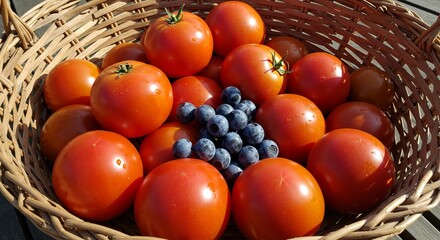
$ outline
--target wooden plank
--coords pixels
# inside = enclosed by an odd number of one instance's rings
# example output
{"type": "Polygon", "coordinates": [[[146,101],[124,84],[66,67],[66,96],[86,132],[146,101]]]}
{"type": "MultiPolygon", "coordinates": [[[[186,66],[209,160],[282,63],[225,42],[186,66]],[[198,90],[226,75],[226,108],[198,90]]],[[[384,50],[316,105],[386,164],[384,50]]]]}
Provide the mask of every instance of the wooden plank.
{"type": "Polygon", "coordinates": [[[440,231],[430,222],[423,216],[422,215],[419,219],[412,224],[400,234],[400,237],[404,240],[429,240],[440,239],[440,231]]]}

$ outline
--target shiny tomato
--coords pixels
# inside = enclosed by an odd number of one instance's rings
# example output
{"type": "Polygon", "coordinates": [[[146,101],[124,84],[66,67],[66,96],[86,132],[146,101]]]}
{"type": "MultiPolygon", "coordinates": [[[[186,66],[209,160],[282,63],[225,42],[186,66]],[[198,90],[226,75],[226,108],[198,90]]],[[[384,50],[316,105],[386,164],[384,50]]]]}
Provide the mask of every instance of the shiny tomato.
{"type": "Polygon", "coordinates": [[[325,52],[315,52],[307,55],[298,60],[292,67],[291,72],[288,76],[288,92],[303,95],[311,100],[320,108],[323,113],[327,113],[340,104],[341,104],[347,100],[350,90],[350,81],[349,74],[345,65],[340,59],[333,55],[325,52]]]}
{"type": "Polygon", "coordinates": [[[266,45],[272,48],[279,53],[282,57],[286,56],[285,61],[288,63],[289,67],[293,66],[293,65],[297,60],[306,55],[309,53],[307,48],[306,47],[302,42],[295,38],[288,36],[277,36],[270,39],[266,42],[266,45]]]}
{"type": "Polygon", "coordinates": [[[81,134],[73,139],[62,149],[57,158],[54,165],[52,175],[53,187],[56,195],[62,204],[71,212],[79,217],[92,221],[105,221],[113,219],[128,210],[132,205],[134,201],[136,193],[143,179],[143,175],[142,162],[137,150],[129,140],[122,136],[113,132],[101,130],[95,130],[81,134]]]}
{"type": "Polygon", "coordinates": [[[187,158],[167,162],[153,169],[145,178],[137,194],[134,207],[135,221],[142,235],[172,239],[219,239],[227,226],[231,211],[230,202],[230,193],[226,182],[218,170],[208,163],[202,160],[187,158]]]}
{"type": "Polygon", "coordinates": [[[371,66],[369,67],[362,67],[354,71],[350,76],[351,87],[350,88],[350,94],[349,98],[353,101],[363,101],[371,103],[379,107],[380,109],[384,110],[388,110],[394,100],[394,92],[395,92],[393,83],[386,72],[383,71],[376,67],[371,66]]]}
{"type": "Polygon", "coordinates": [[[106,129],[114,131],[129,138],[140,137],[145,135],[159,128],[167,119],[172,107],[173,99],[171,84],[165,74],[155,66],[134,60],[128,60],[122,64],[116,63],[106,68],[98,77],[92,87],[91,94],[91,105],[93,114],[99,123],[106,129]]]}
{"type": "Polygon", "coordinates": [[[83,104],[90,105],[90,93],[92,85],[97,77],[100,73],[100,68],[90,61],[82,59],[70,59],[61,62],[51,69],[44,82],[43,90],[44,92],[44,98],[48,108],[55,111],[64,106],[71,104],[83,104]]]}
{"type": "Polygon", "coordinates": [[[317,182],[309,171],[301,165],[285,158],[269,158],[249,166],[237,179],[232,190],[232,212],[235,222],[240,230],[247,239],[285,239],[302,236],[312,235],[317,232],[324,218],[325,208],[325,204],[323,194],[317,182]]]}
{"type": "Polygon", "coordinates": [[[267,99],[274,96],[285,92],[287,83],[286,76],[287,67],[282,60],[281,62],[281,57],[276,51],[269,47],[261,44],[247,44],[239,46],[227,55],[223,62],[221,72],[221,82],[223,87],[234,86],[240,90],[244,99],[248,99],[259,105],[267,99]]]}
{"type": "Polygon", "coordinates": [[[288,158],[301,164],[305,164],[308,155],[311,148],[325,133],[325,120],[323,114],[313,102],[303,96],[295,94],[281,94],[265,101],[257,110],[255,116],[255,121],[262,125],[265,130],[266,137],[275,141],[279,147],[279,157],[288,158]]]}
{"type": "Polygon", "coordinates": [[[92,130],[96,130],[101,128],[99,124],[94,117],[92,113],[90,105],[73,104],[62,107],[51,115],[49,117],[46,121],[41,130],[40,141],[41,150],[43,154],[49,162],[53,163],[61,149],[71,140],[75,137],[81,134],[92,130]]]}
{"type": "Polygon", "coordinates": [[[146,56],[145,51],[143,46],[137,43],[129,42],[125,42],[127,43],[122,43],[115,46],[110,49],[105,55],[102,61],[101,68],[104,69],[109,66],[116,63],[127,60],[135,60],[147,63],[148,61],[146,56]]]}
{"type": "Polygon", "coordinates": [[[184,102],[190,102],[197,107],[203,104],[207,104],[215,108],[221,103],[221,99],[222,87],[218,83],[211,79],[203,76],[187,76],[176,80],[172,83],[173,99],[173,105],[169,117],[169,121],[177,121],[176,112],[177,106],[184,102]]]}
{"type": "Polygon", "coordinates": [[[180,10],[178,13],[170,13],[153,21],[146,31],[143,39],[143,43],[147,57],[151,64],[155,65],[166,73],[168,77],[177,78],[195,74],[204,68],[209,63],[213,50],[213,40],[211,32],[208,26],[202,18],[192,13],[180,10]]]}
{"type": "Polygon", "coordinates": [[[246,3],[238,1],[225,1],[214,7],[208,14],[205,20],[211,30],[214,41],[214,52],[220,56],[226,57],[228,53],[240,45],[253,43],[258,44],[263,42],[265,35],[265,25],[261,17],[253,7],[246,3]]]}
{"type": "Polygon", "coordinates": [[[371,210],[383,201],[390,192],[395,180],[395,166],[392,158],[387,148],[376,138],[370,134],[360,130],[347,128],[333,130],[329,132],[314,145],[310,153],[307,164],[309,170],[317,180],[323,192],[328,208],[343,213],[364,213],[371,210]]]}
{"type": "Polygon", "coordinates": [[[190,125],[185,124],[178,122],[169,122],[164,124],[159,128],[153,132],[149,134],[143,139],[139,148],[139,152],[143,162],[144,172],[146,175],[156,167],[163,163],[174,159],[172,152],[172,147],[174,142],[182,138],[188,139],[194,143],[197,139],[197,130],[190,125]]]}
{"type": "Polygon", "coordinates": [[[354,102],[347,102],[340,105],[333,109],[326,118],[327,131],[329,131],[340,128],[353,128],[361,130],[371,134],[377,138],[389,149],[392,147],[394,140],[394,128],[392,123],[388,116],[380,109],[375,105],[365,102],[356,101],[354,102]]]}
{"type": "Polygon", "coordinates": [[[210,60],[210,61],[207,66],[200,71],[197,75],[204,76],[214,80],[218,83],[221,84],[221,76],[220,78],[222,64],[223,62],[223,58],[216,55],[213,55],[210,60]]]}

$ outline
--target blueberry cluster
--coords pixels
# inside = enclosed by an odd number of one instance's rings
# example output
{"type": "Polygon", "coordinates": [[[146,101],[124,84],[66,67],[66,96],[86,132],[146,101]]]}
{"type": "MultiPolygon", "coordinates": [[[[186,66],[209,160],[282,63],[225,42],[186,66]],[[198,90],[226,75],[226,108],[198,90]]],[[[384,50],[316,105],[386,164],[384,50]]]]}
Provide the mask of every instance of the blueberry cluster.
{"type": "Polygon", "coordinates": [[[195,157],[209,162],[221,172],[229,183],[232,184],[241,172],[250,165],[264,158],[277,157],[279,152],[278,146],[273,140],[265,139],[265,133],[263,127],[252,120],[256,110],[256,105],[250,100],[243,99],[240,90],[232,85],[223,89],[221,97],[222,103],[215,109],[209,105],[202,105],[196,108],[191,102],[185,102],[179,105],[176,110],[176,115],[179,120],[184,123],[189,123],[194,121],[199,128],[198,140],[193,144],[187,139],[181,139],[175,142],[172,149],[175,158],[195,157]]]}

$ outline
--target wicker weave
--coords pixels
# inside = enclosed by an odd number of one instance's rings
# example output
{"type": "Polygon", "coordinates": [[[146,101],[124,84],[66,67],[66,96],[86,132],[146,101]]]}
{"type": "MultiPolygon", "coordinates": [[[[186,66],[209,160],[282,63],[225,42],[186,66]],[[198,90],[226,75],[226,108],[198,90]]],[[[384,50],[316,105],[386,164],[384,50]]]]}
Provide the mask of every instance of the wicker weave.
{"type": "MultiPolygon", "coordinates": [[[[376,65],[388,73],[395,84],[395,103],[389,114],[395,125],[396,144],[392,151],[397,167],[397,181],[391,196],[372,212],[358,216],[334,215],[327,217],[322,228],[316,236],[300,239],[317,239],[324,236],[328,239],[362,239],[385,238],[399,233],[416,220],[422,213],[435,207],[440,202],[439,131],[440,99],[440,19],[430,27],[414,13],[392,1],[354,0],[293,0],[279,1],[258,0],[249,2],[258,10],[266,24],[268,36],[287,34],[302,40],[311,51],[327,51],[343,59],[351,70],[365,65],[376,65]]],[[[217,1],[208,1],[98,0],[84,2],[64,0],[48,0],[38,5],[19,18],[11,12],[7,0],[1,0],[2,15],[6,31],[1,37],[0,48],[1,74],[0,113],[1,117],[0,174],[0,191],[9,202],[45,233],[55,238],[130,239],[149,239],[139,236],[131,213],[117,220],[99,224],[83,221],[63,208],[56,199],[50,182],[50,169],[40,154],[38,142],[40,130],[48,115],[42,95],[42,84],[48,71],[62,60],[73,58],[85,58],[99,64],[106,51],[116,44],[129,41],[138,41],[146,26],[164,12],[164,6],[175,11],[185,2],[185,9],[204,17],[217,1]]],[[[235,226],[230,226],[224,235],[225,239],[242,239],[235,226]]]]}

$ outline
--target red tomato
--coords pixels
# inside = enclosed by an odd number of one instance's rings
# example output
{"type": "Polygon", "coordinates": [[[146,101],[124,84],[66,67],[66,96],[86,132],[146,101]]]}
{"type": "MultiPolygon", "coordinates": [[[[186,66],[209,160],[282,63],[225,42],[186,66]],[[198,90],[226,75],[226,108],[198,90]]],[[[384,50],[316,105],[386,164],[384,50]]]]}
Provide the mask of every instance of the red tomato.
{"type": "Polygon", "coordinates": [[[210,61],[207,66],[200,71],[197,75],[204,76],[210,78],[214,80],[219,84],[221,84],[221,76],[220,78],[222,64],[223,62],[223,58],[216,55],[213,55],[210,60],[210,61]]]}
{"type": "Polygon", "coordinates": [[[79,59],[70,59],[59,63],[49,72],[43,86],[44,98],[49,109],[55,111],[64,106],[71,104],[81,104],[90,105],[90,93],[92,85],[99,74],[101,70],[93,63],[87,60],[79,59]]]}
{"type": "Polygon", "coordinates": [[[353,128],[361,130],[371,134],[377,138],[389,149],[391,148],[394,142],[394,128],[392,123],[388,116],[376,106],[372,104],[364,102],[348,102],[340,105],[331,111],[326,119],[327,132],[339,128],[353,128]]]}
{"type": "Polygon", "coordinates": [[[256,105],[260,105],[265,100],[281,93],[284,93],[286,89],[287,80],[285,80],[285,73],[287,69],[285,65],[281,60],[281,56],[276,51],[269,47],[261,44],[245,44],[233,50],[224,60],[221,71],[221,81],[223,87],[234,86],[240,90],[244,99],[252,100],[256,105]]]}
{"type": "Polygon", "coordinates": [[[52,177],[53,187],[56,195],[66,209],[78,216],[87,220],[94,221],[105,221],[113,219],[128,210],[132,205],[134,201],[136,193],[142,181],[143,177],[142,161],[136,149],[129,140],[122,136],[113,132],[101,130],[95,130],[81,134],[70,141],[62,150],[59,154],[56,160],[53,168],[52,177]]]}
{"type": "Polygon", "coordinates": [[[142,235],[158,237],[169,239],[219,239],[227,226],[230,215],[230,195],[227,184],[218,170],[208,163],[202,160],[189,158],[170,161],[163,164],[152,170],[145,178],[137,194],[134,207],[135,221],[142,235]]]}
{"type": "Polygon", "coordinates": [[[172,107],[173,99],[171,84],[166,76],[161,70],[154,66],[133,60],[129,60],[122,64],[116,63],[106,68],[98,77],[92,87],[91,94],[91,105],[93,114],[100,124],[106,129],[114,131],[129,138],[140,137],[145,135],[159,128],[167,119],[172,107]]]}
{"type": "Polygon", "coordinates": [[[197,130],[190,125],[185,124],[178,122],[170,122],[164,124],[159,128],[153,132],[148,135],[143,139],[139,148],[139,152],[143,162],[144,172],[146,174],[148,173],[156,167],[163,163],[174,159],[172,152],[172,147],[175,141],[184,138],[188,139],[194,143],[197,139],[197,130]]]}
{"type": "Polygon", "coordinates": [[[232,212],[234,220],[241,232],[248,239],[285,239],[302,236],[311,235],[317,232],[324,218],[325,208],[324,197],[318,184],[310,172],[304,167],[299,164],[284,158],[269,158],[249,166],[237,179],[232,190],[232,212]]]}
{"type": "Polygon", "coordinates": [[[127,43],[122,43],[115,46],[109,50],[103,58],[101,68],[104,69],[109,66],[116,63],[127,60],[135,60],[140,61],[146,63],[148,62],[145,52],[144,47],[141,45],[137,43],[129,42],[125,42],[127,43]]]}
{"type": "Polygon", "coordinates": [[[291,72],[288,76],[287,92],[303,95],[311,100],[320,108],[323,113],[327,113],[340,104],[346,101],[350,90],[350,83],[349,74],[345,65],[340,59],[326,52],[316,52],[307,55],[297,61],[292,67],[291,72]]]}
{"type": "Polygon", "coordinates": [[[329,132],[315,144],[310,153],[307,164],[309,170],[317,180],[323,192],[326,203],[330,209],[343,213],[363,213],[371,210],[384,200],[390,192],[395,180],[395,166],[392,158],[387,148],[375,137],[361,130],[345,128],[346,129],[337,129],[329,132]]]}
{"type": "Polygon", "coordinates": [[[247,3],[236,1],[227,1],[221,3],[212,9],[208,14],[205,20],[211,30],[214,41],[214,52],[220,56],[226,57],[228,53],[240,45],[253,43],[258,44],[263,42],[265,35],[265,26],[263,20],[256,10],[247,3]]]}
{"type": "Polygon", "coordinates": [[[177,78],[195,74],[204,68],[209,62],[213,52],[213,40],[211,32],[208,26],[202,18],[190,12],[183,12],[182,9],[177,13],[170,13],[166,16],[161,17],[152,22],[146,31],[143,42],[148,60],[154,65],[158,67],[166,73],[168,77],[177,78]]]}
{"type": "Polygon", "coordinates": [[[266,42],[266,45],[272,48],[276,51],[282,56],[286,56],[285,61],[288,63],[289,67],[293,66],[293,65],[297,60],[306,55],[309,53],[305,45],[300,41],[295,38],[288,36],[277,36],[272,38],[266,42]]]}
{"type": "Polygon", "coordinates": [[[94,117],[91,111],[91,107],[89,105],[73,104],[72,105],[68,105],[61,108],[52,114],[46,121],[41,130],[40,141],[41,150],[43,154],[49,162],[53,163],[61,150],[70,140],[79,135],[88,131],[95,130],[101,127],[94,117]]]}
{"type": "Polygon", "coordinates": [[[394,100],[394,92],[395,92],[393,83],[389,77],[385,72],[381,70],[376,67],[362,67],[353,72],[350,76],[350,94],[349,98],[353,101],[363,101],[371,103],[379,107],[380,109],[384,110],[388,110],[394,100]]]}
{"type": "Polygon", "coordinates": [[[265,130],[266,137],[275,141],[279,147],[279,157],[288,158],[301,164],[305,164],[309,152],[314,143],[320,139],[325,133],[325,120],[323,115],[317,106],[310,100],[302,96],[294,94],[281,94],[265,101],[257,110],[255,116],[255,121],[262,125],[265,130]]]}
{"type": "Polygon", "coordinates": [[[200,76],[189,76],[178,79],[172,83],[173,99],[173,105],[168,119],[171,121],[177,121],[176,112],[177,106],[184,102],[190,102],[197,107],[203,104],[211,105],[214,109],[221,103],[221,99],[222,87],[218,83],[211,79],[206,77],[200,76]]]}

